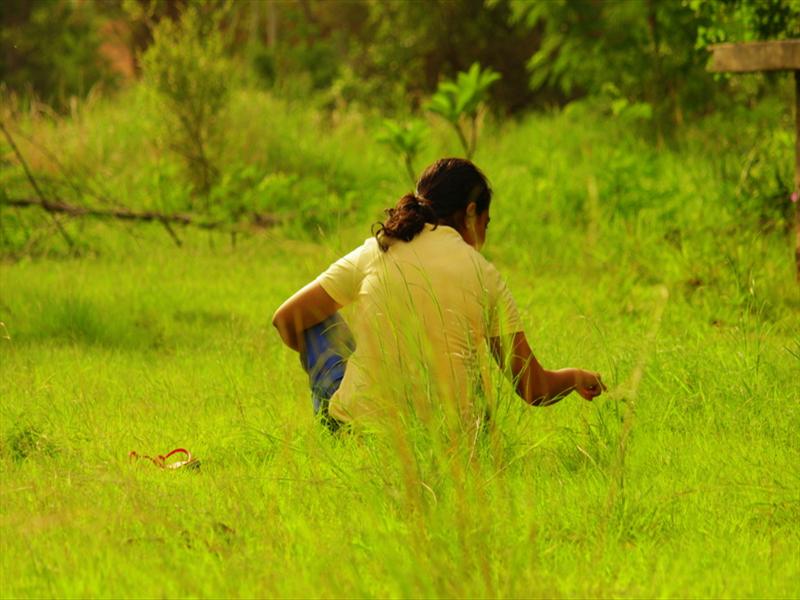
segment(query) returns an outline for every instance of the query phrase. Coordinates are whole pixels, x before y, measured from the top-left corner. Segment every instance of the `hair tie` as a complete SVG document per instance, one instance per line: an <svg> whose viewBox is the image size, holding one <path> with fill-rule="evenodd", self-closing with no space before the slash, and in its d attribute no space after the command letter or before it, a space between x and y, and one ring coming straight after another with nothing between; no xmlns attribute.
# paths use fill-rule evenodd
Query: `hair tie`
<svg viewBox="0 0 800 600"><path fill-rule="evenodd" d="M414 196L414 198L417 204L424 206L431 206L431 202L426 198L415 191Z"/></svg>

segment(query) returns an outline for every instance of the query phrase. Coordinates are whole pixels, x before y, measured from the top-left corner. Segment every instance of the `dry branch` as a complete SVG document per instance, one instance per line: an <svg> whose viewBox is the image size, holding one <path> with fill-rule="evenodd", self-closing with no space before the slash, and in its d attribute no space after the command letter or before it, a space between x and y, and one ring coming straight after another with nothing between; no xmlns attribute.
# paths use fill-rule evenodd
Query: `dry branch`
<svg viewBox="0 0 800 600"><path fill-rule="evenodd" d="M153 222L163 224L169 231L172 224L195 227L208 230L219 230L231 232L245 231L255 227L263 228L273 226L280 222L279 218L271 214L254 213L250 224L203 220L193 215L184 213L164 213L156 211L137 211L124 208L99 208L70 204L59 200L55 201L32 198L2 198L0 205L5 205L24 208L31 207L38 207L52 214L61 214L71 217L87 217L103 219L115 219L142 222Z"/></svg>
<svg viewBox="0 0 800 600"><path fill-rule="evenodd" d="M36 194L36 198L11 198L0 196L0 206L4 205L20 208L37 207L46 211L53 221L58 230L70 247L74 247L74 242L60 223L57 215L64 215L68 217L86 217L109 220L114 219L132 222L154 222L162 225L176 245L180 246L183 244L171 225L190 226L207 230L217 230L229 232L233 235L256 228L269 228L279 223L279 217L266 213L250 213L250 223L204 220L194 215L182 213L164 213L157 211L137 211L126 208L104 207L92 207L73 204L57 199L49 199L43 192L4 122L0 121L0 129L20 163L31 186ZM74 190L80 193L79 188L70 182Z"/></svg>

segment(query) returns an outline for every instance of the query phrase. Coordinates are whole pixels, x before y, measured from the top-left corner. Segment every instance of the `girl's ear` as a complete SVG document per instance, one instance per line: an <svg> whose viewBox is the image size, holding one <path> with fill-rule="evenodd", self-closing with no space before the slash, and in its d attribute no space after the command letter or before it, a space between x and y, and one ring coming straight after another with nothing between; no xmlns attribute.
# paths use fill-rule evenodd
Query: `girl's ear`
<svg viewBox="0 0 800 600"><path fill-rule="evenodd" d="M475 202L471 202L467 205L465 214L467 218L471 219L476 217L477 215L477 205Z"/></svg>

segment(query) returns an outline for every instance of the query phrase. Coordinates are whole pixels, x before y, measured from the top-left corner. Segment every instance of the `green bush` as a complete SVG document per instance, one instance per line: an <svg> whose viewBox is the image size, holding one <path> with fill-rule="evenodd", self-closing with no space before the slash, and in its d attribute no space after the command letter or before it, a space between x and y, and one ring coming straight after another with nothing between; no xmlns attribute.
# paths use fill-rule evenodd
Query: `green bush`
<svg viewBox="0 0 800 600"><path fill-rule="evenodd" d="M223 53L223 44L218 25L218 18L213 12L207 14L193 6L184 11L178 22L163 18L153 31L153 42L142 58L143 77L146 84L154 93L157 111L156 118L161 126L164 146L181 158L196 196L205 197L207 209L210 192L219 175L214 155L221 131L221 116L228 102L231 90L231 68Z"/></svg>

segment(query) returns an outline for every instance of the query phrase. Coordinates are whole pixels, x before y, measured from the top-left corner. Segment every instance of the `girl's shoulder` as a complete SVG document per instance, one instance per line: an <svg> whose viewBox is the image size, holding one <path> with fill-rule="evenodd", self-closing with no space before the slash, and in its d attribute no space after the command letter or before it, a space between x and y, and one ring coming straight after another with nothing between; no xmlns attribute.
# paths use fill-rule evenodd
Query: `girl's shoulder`
<svg viewBox="0 0 800 600"><path fill-rule="evenodd" d="M372 236L364 240L363 244L358 248L366 260L372 261L379 257L383 252L381 249L377 239L373 236Z"/></svg>
<svg viewBox="0 0 800 600"><path fill-rule="evenodd" d="M382 252L376 239L374 236L367 239L360 245L342 259L347 260L352 263L355 268L360 271L365 272L380 259Z"/></svg>

